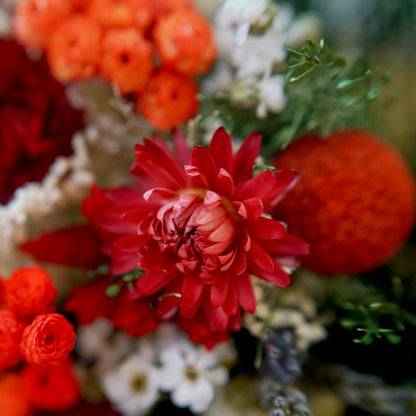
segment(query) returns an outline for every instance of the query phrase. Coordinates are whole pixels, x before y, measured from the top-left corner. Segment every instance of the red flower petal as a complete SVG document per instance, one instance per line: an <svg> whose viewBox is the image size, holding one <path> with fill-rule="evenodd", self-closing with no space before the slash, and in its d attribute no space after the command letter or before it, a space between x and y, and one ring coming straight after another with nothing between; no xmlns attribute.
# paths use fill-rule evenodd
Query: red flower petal
<svg viewBox="0 0 416 416"><path fill-rule="evenodd" d="M270 212L286 195L291 190L295 187L299 180L300 176L296 171L292 170L284 170L280 171L275 171L274 175L276 179L276 182L272 189L263 199L265 207L267 207L266 212Z"/></svg>
<svg viewBox="0 0 416 416"><path fill-rule="evenodd" d="M194 316L200 304L201 298L202 293L205 286L202 280L198 277L189 274L184 277L181 290L182 296L180 300L180 305L181 315L185 317L190 317Z"/></svg>
<svg viewBox="0 0 416 416"><path fill-rule="evenodd" d="M227 293L229 280L229 275L225 273L223 273L219 279L214 283L211 285L210 292L210 297L211 303L214 308L216 308L220 307L223 303L225 299Z"/></svg>
<svg viewBox="0 0 416 416"><path fill-rule="evenodd" d="M191 153L184 137L180 130L176 129L173 132L174 155L175 159L180 166L188 164L190 157Z"/></svg>
<svg viewBox="0 0 416 416"><path fill-rule="evenodd" d="M272 259L266 251L254 240L252 239L251 248L247 255L251 263L253 263L260 268L265 271L269 273L273 273L274 269L274 263Z"/></svg>
<svg viewBox="0 0 416 416"><path fill-rule="evenodd" d="M261 135L258 133L254 133L249 135L240 148L236 154L234 158L234 170L235 168L234 178L235 184L238 185L251 178L253 165L260 151L262 139Z"/></svg>
<svg viewBox="0 0 416 416"><path fill-rule="evenodd" d="M248 274L244 273L239 277L237 285L239 302L241 306L246 312L250 313L254 313L256 309L256 301L253 288Z"/></svg>
<svg viewBox="0 0 416 416"><path fill-rule="evenodd" d="M203 146L195 146L191 154L190 164L198 168L204 175L207 179L210 187L214 187L216 180L218 171L214 161L212 157L207 148Z"/></svg>
<svg viewBox="0 0 416 416"><path fill-rule="evenodd" d="M43 234L35 240L25 242L21 246L22 251L32 254L36 260L56 264L61 264L88 269L95 269L100 265L108 262L108 257L104 255L100 252L101 241L98 237L95 228L90 225L82 225Z"/></svg>
<svg viewBox="0 0 416 416"><path fill-rule="evenodd" d="M257 239L266 240L280 239L286 234L286 230L285 226L281 223L277 221L264 217L260 217L253 223L252 223L248 229L251 236Z"/></svg>
<svg viewBox="0 0 416 416"><path fill-rule="evenodd" d="M208 148L214 160L218 170L222 168L225 169L232 177L234 174L234 160L233 156L231 139L230 137L223 127L219 127L215 132Z"/></svg>
<svg viewBox="0 0 416 416"><path fill-rule="evenodd" d="M276 182L276 178L271 171L264 171L237 187L235 191L234 198L239 200L243 200L257 197L263 199L273 188Z"/></svg>
<svg viewBox="0 0 416 416"><path fill-rule="evenodd" d="M289 255L293 256L308 255L310 252L310 245L303 240L290 234L286 234L285 236L277 240L262 241L262 245L264 249L271 253L278 255Z"/></svg>

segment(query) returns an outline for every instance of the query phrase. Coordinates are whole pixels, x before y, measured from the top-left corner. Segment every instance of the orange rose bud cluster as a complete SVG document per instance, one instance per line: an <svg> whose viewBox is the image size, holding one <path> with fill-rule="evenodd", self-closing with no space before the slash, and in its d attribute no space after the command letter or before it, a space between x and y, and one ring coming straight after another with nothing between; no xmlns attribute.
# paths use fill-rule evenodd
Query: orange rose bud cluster
<svg viewBox="0 0 416 416"><path fill-rule="evenodd" d="M31 414L34 408L45 410L61 410L71 407L78 401L80 394L78 383L72 371L72 364L68 364L68 357L75 344L75 332L72 324L68 322L64 316L55 312L54 304L57 294L51 277L46 271L39 267L25 267L14 271L9 279L0 279L0 408L4 409L2 403L7 400L7 395L13 395L14 399L22 403L19 408L11 407L6 416L23 416ZM43 389L44 396L47 401L40 406L30 394ZM60 392L54 380L67 379L66 393ZM52 401L48 392L54 387L56 391ZM35 377L30 375L42 373L43 377ZM53 387L46 388L48 380Z"/></svg>
<svg viewBox="0 0 416 416"><path fill-rule="evenodd" d="M216 57L217 51L212 30L207 19L200 14L190 0L83 0L48 0L41 2L34 0L23 0L17 8L15 19L15 35L25 46L45 51L53 74L60 81L73 81L98 76L103 76L122 95L135 102L135 108L155 127L161 130L169 130L185 122L195 115L198 109L197 88L193 78L209 71ZM169 85L167 93L162 92L158 86L165 83ZM179 106L178 93L182 99Z"/></svg>

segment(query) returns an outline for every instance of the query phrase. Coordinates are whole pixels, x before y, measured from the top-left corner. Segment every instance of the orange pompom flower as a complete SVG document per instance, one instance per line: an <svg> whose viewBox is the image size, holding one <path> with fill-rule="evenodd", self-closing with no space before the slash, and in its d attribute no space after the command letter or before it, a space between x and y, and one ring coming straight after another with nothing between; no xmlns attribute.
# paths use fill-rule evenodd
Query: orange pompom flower
<svg viewBox="0 0 416 416"><path fill-rule="evenodd" d="M10 310L0 310L0 371L17 364L21 361L21 356L19 348L21 338L24 326Z"/></svg>
<svg viewBox="0 0 416 416"><path fill-rule="evenodd" d="M168 70L161 70L155 73L150 79L148 86L139 97L136 104L136 108L158 129L167 131L184 123L196 114L198 107L198 101L196 100L197 86L192 80Z"/></svg>
<svg viewBox="0 0 416 416"><path fill-rule="evenodd" d="M124 29L112 29L106 33L103 40L101 69L103 74L109 81L117 86L121 94L127 94L133 92L140 92L145 86L150 77L153 68L152 55L152 44L143 38L142 34L136 28L128 28Z"/></svg>
<svg viewBox="0 0 416 416"><path fill-rule="evenodd" d="M410 171L400 156L391 146L369 133L352 129L335 133L325 141L315 136L308 136L293 143L277 157L274 163L278 169L294 169L301 174L301 180L282 202L275 213L276 218L285 220L291 233L311 243L311 254L303 259L303 265L310 269L324 274L357 273L369 271L381 265L396 252L409 236L414 224L415 214L415 181Z"/></svg>
<svg viewBox="0 0 416 416"><path fill-rule="evenodd" d="M66 359L61 365L43 367L30 365L26 367L23 373L25 388L31 402L39 409L49 411L63 411L71 408L80 400L80 387L77 379L74 373L72 361Z"/></svg>
<svg viewBox="0 0 416 416"><path fill-rule="evenodd" d="M55 77L61 81L67 81L87 78L96 75L99 66L101 53L100 49L101 39L101 30L98 24L91 18L87 16L79 14L65 21L51 35L50 43L47 51L49 64Z"/></svg>
<svg viewBox="0 0 416 416"><path fill-rule="evenodd" d="M158 21L154 30L154 38L157 50L162 58L164 65L168 66L185 75L190 76L207 73L212 65L216 57L217 51L214 41L213 33L209 22L200 14L195 11L187 10L180 10Z"/></svg>
<svg viewBox="0 0 416 416"><path fill-rule="evenodd" d="M65 361L74 347L76 335L73 326L67 321L63 315L55 313L39 315L33 320L31 325L27 326L23 332L20 348L22 354L25 359L29 363L41 366L58 365Z"/></svg>
<svg viewBox="0 0 416 416"><path fill-rule="evenodd" d="M4 293L5 302L8 309L15 313L18 318L25 322L30 322L36 315L50 312L54 307L54 302L58 293L55 288L51 277L44 269L35 266L21 268L12 273L11 278L4 281L5 290Z"/></svg>
<svg viewBox="0 0 416 416"><path fill-rule="evenodd" d="M27 395L24 384L23 374L11 372L4 375L0 378L0 407L2 416L29 416L34 413L34 409Z"/></svg>
<svg viewBox="0 0 416 416"><path fill-rule="evenodd" d="M16 9L14 24L15 37L27 46L37 48L46 49L51 35L55 31L62 21L70 16L71 10L70 4L66 1L48 0L28 0L20 2Z"/></svg>
<svg viewBox="0 0 416 416"><path fill-rule="evenodd" d="M88 10L89 15L102 26L107 29L110 28L135 27L145 31L149 27L153 20L153 11L149 1L147 0L92 0Z"/></svg>

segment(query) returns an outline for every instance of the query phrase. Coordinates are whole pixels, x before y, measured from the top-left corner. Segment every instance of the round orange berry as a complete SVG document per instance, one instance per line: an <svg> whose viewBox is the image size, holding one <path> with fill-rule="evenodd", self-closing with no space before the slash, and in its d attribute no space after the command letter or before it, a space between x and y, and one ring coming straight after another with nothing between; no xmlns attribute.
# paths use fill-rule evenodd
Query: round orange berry
<svg viewBox="0 0 416 416"><path fill-rule="evenodd" d="M105 28L135 27L143 31L149 27L153 20L153 11L149 1L147 0L92 0L88 10L89 15L101 25Z"/></svg>
<svg viewBox="0 0 416 416"><path fill-rule="evenodd" d="M414 224L415 214L415 181L408 167L395 149L368 132L350 129L335 133L325 140L313 135L300 139L292 144L277 157L274 164L278 169L296 169L300 174L301 180L277 207L275 217L287 222L289 232L311 243L311 254L302 258L302 264L309 269L325 274L350 273L357 273L369 271L381 265L396 252L409 236Z"/></svg>
<svg viewBox="0 0 416 416"><path fill-rule="evenodd" d="M169 130L184 123L196 114L198 107L198 101L196 100L197 86L193 81L183 76L162 68L151 77L147 87L139 97L136 104L136 108L151 122L153 126L161 130Z"/></svg>
<svg viewBox="0 0 416 416"><path fill-rule="evenodd" d="M164 64L187 76L191 76L208 72L212 65L216 57L217 51L214 41L213 33L209 23L204 17L195 11L187 10L180 10L158 21L154 30L154 37L156 48L162 59Z"/></svg>
<svg viewBox="0 0 416 416"><path fill-rule="evenodd" d="M152 55L152 44L143 38L142 34L136 29L130 27L125 29L113 29L107 32L104 37L102 47L103 52L101 66L102 73L108 79L110 83L114 83L122 94L141 91L145 86L149 78L153 68Z"/></svg>
<svg viewBox="0 0 416 416"><path fill-rule="evenodd" d="M52 34L48 50L48 60L55 77L61 81L66 81L87 78L96 75L100 60L100 55L101 31L99 25L92 19L87 16L81 15L77 15L67 20Z"/></svg>
<svg viewBox="0 0 416 416"><path fill-rule="evenodd" d="M27 0L22 2L17 6L14 19L14 30L16 38L26 46L37 48L46 49L51 35L62 21L70 16L71 10L70 4L66 1L48 0Z"/></svg>

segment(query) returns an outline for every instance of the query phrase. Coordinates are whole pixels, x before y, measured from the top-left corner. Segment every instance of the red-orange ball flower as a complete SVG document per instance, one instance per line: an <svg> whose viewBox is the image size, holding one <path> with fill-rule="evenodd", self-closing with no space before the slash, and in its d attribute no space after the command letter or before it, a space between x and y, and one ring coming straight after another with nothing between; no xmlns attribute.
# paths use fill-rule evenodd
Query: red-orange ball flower
<svg viewBox="0 0 416 416"><path fill-rule="evenodd" d="M29 363L41 366L58 365L65 361L74 346L76 337L73 326L66 320L64 316L56 313L38 315L29 326L27 326L23 332L20 348L22 354L26 361Z"/></svg>
<svg viewBox="0 0 416 416"><path fill-rule="evenodd" d="M127 94L133 92L139 93L145 86L149 79L153 68L152 53L153 49L152 45L149 41L145 40L141 32L134 28L127 28L125 29L114 29L107 32L103 38L102 49L103 52L101 64L101 69L103 74L109 81L117 86L121 94Z"/></svg>
<svg viewBox="0 0 416 416"><path fill-rule="evenodd" d="M296 187L278 207L275 217L286 221L291 232L311 243L311 255L304 258L303 265L315 271L326 274L365 272L378 267L391 256L408 237L413 227L415 215L415 181L410 171L398 153L390 146L369 133L358 130L346 130L334 134L325 141L315 136L308 136L293 143L276 158L275 165L280 169L294 168L301 173L301 179Z"/></svg>
<svg viewBox="0 0 416 416"><path fill-rule="evenodd" d="M208 72L211 67L217 52L211 27L208 21L201 15L195 11L182 9L158 21L154 30L154 38L157 50L162 58L163 64L187 76L191 76Z"/></svg>
<svg viewBox="0 0 416 416"><path fill-rule="evenodd" d="M52 279L46 270L36 266L32 267L23 267L13 272L10 278L4 281L5 290L4 297L7 308L12 311L22 320L29 323L36 315L50 312L54 307L54 302L57 296L57 292L54 286Z"/></svg>
<svg viewBox="0 0 416 416"><path fill-rule="evenodd" d="M18 364L22 359L19 348L21 338L24 326L10 310L0 310L0 372L9 367Z"/></svg>
<svg viewBox="0 0 416 416"><path fill-rule="evenodd" d="M196 83L186 77L165 69L161 69L152 75L146 88L140 95L137 100L136 107L152 124L157 129L168 131L184 123L194 116L198 109L198 103L196 96L198 89Z"/></svg>
<svg viewBox="0 0 416 416"><path fill-rule="evenodd" d="M138 281L137 290L141 296L160 293L156 311L161 317L178 310L181 316L193 318L200 310L217 331L225 331L228 327L237 331L241 324L241 311L254 312L256 303L249 275L252 274L280 286L288 286L292 281L281 265L295 265L294 256L308 253L308 244L287 233L284 224L273 220L266 215L279 201L298 176L294 171L266 171L252 178L253 165L261 146L260 134L253 134L248 137L237 153L233 156L231 139L224 129L218 129L208 147L196 146L190 154L182 135L174 134L175 156L170 153L161 139L147 140L136 148L136 162L131 171L139 178L139 187L105 192L108 203L98 196L105 209L90 221L109 232L105 246L112 258L111 273L118 274L140 267L146 270Z"/></svg>
<svg viewBox="0 0 416 416"><path fill-rule="evenodd" d="M51 67L53 75L60 81L68 81L87 78L96 75L99 67L101 52L101 30L98 24L91 18L86 15L77 14L66 20L50 35L51 37L47 52L48 61Z"/></svg>
<svg viewBox="0 0 416 416"><path fill-rule="evenodd" d="M80 386L73 369L72 361L68 360L59 365L44 367L29 365L24 369L23 375L25 388L28 394L30 401L39 409L49 411L63 411L71 408L77 403L80 398Z"/></svg>

